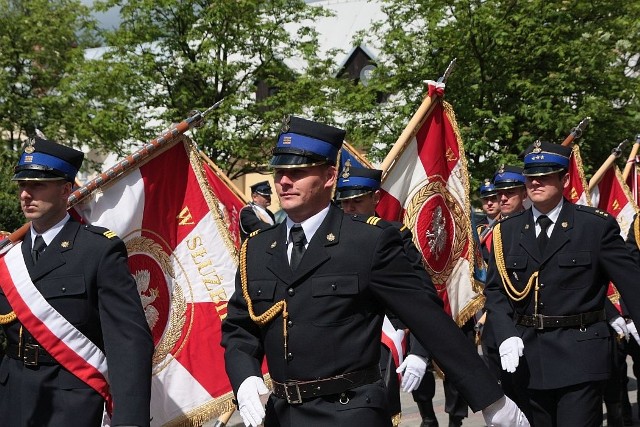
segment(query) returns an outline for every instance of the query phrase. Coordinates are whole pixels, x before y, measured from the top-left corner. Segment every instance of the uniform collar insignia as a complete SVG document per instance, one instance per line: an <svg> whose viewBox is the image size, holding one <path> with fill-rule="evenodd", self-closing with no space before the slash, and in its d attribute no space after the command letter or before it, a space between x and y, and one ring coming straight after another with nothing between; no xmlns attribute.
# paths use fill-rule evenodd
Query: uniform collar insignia
<svg viewBox="0 0 640 427"><path fill-rule="evenodd" d="M70 246L70 242L68 241L65 241L61 242L61 247L64 248L68 248Z"/></svg>
<svg viewBox="0 0 640 427"><path fill-rule="evenodd" d="M333 233L329 233L326 237L329 242L333 242L335 239L335 235Z"/></svg>
<svg viewBox="0 0 640 427"><path fill-rule="evenodd" d="M277 241L273 241L270 246L271 248L275 248L277 245Z"/></svg>
<svg viewBox="0 0 640 427"><path fill-rule="evenodd" d="M563 228L567 228L568 227L568 223L567 221L563 221L561 224L561 225Z"/></svg>

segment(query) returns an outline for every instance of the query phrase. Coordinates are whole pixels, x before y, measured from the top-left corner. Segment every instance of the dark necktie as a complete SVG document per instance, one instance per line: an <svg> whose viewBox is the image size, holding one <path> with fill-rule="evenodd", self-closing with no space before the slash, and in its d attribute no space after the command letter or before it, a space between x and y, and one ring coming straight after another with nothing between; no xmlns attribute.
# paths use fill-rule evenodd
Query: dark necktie
<svg viewBox="0 0 640 427"><path fill-rule="evenodd" d="M42 236L41 235L37 235L34 241L33 249L32 249L31 253L34 264L37 262L40 255L46 248L47 246Z"/></svg>
<svg viewBox="0 0 640 427"><path fill-rule="evenodd" d="M547 233L548 227L552 224L552 220L545 215L542 215L538 217L537 221L541 229L539 234L537 238L537 241L541 254L543 254L547 245L549 238Z"/></svg>
<svg viewBox="0 0 640 427"><path fill-rule="evenodd" d="M293 244L291 255L290 264L292 271L296 270L304 254L305 250L306 239L303 228L299 225L294 225L290 231L290 238Z"/></svg>

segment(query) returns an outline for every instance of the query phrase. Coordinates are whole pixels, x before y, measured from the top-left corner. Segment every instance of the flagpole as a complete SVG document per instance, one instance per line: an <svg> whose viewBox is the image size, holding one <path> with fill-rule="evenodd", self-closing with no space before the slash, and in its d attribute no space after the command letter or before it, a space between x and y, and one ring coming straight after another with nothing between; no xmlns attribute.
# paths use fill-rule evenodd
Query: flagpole
<svg viewBox="0 0 640 427"><path fill-rule="evenodd" d="M640 148L640 135L636 135L636 140L632 148L624 169L622 175L623 181L627 182L626 181L636 160L636 157Z"/></svg>
<svg viewBox="0 0 640 427"><path fill-rule="evenodd" d="M624 140L616 147L612 149L611 153L598 170L594 174L590 180L588 188L590 192L597 186L602 179L607 170L611 167L620 156L624 147L628 142L628 140Z"/></svg>
<svg viewBox="0 0 640 427"><path fill-rule="evenodd" d="M239 199L246 203L247 201L241 190L237 187L219 167L203 152L199 150L200 155L214 171L216 174Z"/></svg>
<svg viewBox="0 0 640 427"><path fill-rule="evenodd" d="M220 415L214 424L213 427L225 427L233 414L235 412L235 408L231 410Z"/></svg>
<svg viewBox="0 0 640 427"><path fill-rule="evenodd" d="M362 155L350 144L348 142L344 141L342 147L354 157L362 164L370 168L372 168L373 167L371 163Z"/></svg>
<svg viewBox="0 0 640 427"><path fill-rule="evenodd" d="M570 133L561 144L563 146L570 146L573 142L581 137L584 130L588 125L590 121L590 117L586 117L574 128L572 129Z"/></svg>
<svg viewBox="0 0 640 427"><path fill-rule="evenodd" d="M73 192L69 197L67 203L67 208L70 208L90 195L96 190L108 184L112 183L117 179L148 161L163 150L170 147L179 141L179 137L192 127L201 127L204 123L204 118L221 104L222 100L220 100L203 112L195 110L190 114L190 117L177 124L155 139L151 141L141 149L128 156L106 171ZM13 245L22 240L30 228L30 222L23 225L12 233L6 238L0 241L0 255L8 251Z"/></svg>
<svg viewBox="0 0 640 427"><path fill-rule="evenodd" d="M436 104L433 102L434 98L438 98L437 94L430 96L427 94L420 106L394 144L382 163L381 168L383 172L382 181L383 183L394 164L396 159L400 156L419 128L423 121L432 111ZM450 63L442 76L438 80L439 83L445 83L452 70L455 65L456 59L454 58Z"/></svg>

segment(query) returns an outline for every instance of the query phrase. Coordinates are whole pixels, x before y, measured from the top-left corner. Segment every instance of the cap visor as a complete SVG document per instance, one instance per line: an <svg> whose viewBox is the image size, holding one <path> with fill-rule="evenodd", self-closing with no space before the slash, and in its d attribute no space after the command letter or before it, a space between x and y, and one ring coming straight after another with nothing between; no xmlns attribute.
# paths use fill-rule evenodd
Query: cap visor
<svg viewBox="0 0 640 427"><path fill-rule="evenodd" d="M542 176L557 173L566 169L560 166L534 166L529 168L525 167L523 174L525 176Z"/></svg>
<svg viewBox="0 0 640 427"><path fill-rule="evenodd" d="M328 163L325 161L314 159L309 157L296 155L292 154L278 154L274 155L269 165L274 168L288 168L305 167L309 167Z"/></svg>
<svg viewBox="0 0 640 427"><path fill-rule="evenodd" d="M343 200L355 198L372 192L374 190L361 188L362 189L354 189L336 190L336 200Z"/></svg>
<svg viewBox="0 0 640 427"><path fill-rule="evenodd" d="M59 175L54 174L46 171L36 170L21 170L14 174L11 181L29 181L27 180L36 181L44 181L65 180L65 178Z"/></svg>

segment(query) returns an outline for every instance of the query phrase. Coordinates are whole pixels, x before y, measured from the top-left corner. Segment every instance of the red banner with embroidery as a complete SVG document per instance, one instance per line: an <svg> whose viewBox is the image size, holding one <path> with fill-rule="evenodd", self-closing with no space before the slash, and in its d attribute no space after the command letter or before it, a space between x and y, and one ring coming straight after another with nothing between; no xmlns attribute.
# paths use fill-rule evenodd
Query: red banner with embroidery
<svg viewBox="0 0 640 427"><path fill-rule="evenodd" d="M410 136L385 172L381 188L382 196L376 211L386 220L401 221L412 230L415 244L421 251L428 271L444 304L445 310L462 326L483 306L482 285L474 279L474 254L470 215L469 182L466 157L452 106L441 99L444 92L444 83L429 82L429 95L418 111L425 111L424 116L417 118L418 113L412 118L410 126L415 128L405 130ZM429 108L424 108L426 102L430 104Z"/></svg>
<svg viewBox="0 0 640 427"><path fill-rule="evenodd" d="M223 349L220 345L221 323L226 316L227 302L233 292L237 267L237 247L229 228L229 214L245 204L230 191L221 191L217 173L211 170L188 138L183 137L178 143L119 180L89 202L75 207L86 222L111 228L125 241L129 254L129 264L136 281L147 320L150 325L155 345L151 407L152 425L200 424L233 408L231 387L224 369Z"/></svg>

